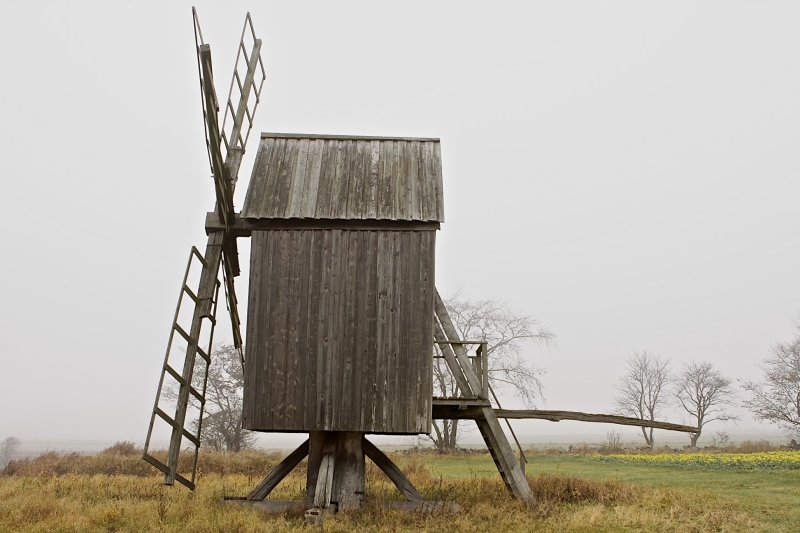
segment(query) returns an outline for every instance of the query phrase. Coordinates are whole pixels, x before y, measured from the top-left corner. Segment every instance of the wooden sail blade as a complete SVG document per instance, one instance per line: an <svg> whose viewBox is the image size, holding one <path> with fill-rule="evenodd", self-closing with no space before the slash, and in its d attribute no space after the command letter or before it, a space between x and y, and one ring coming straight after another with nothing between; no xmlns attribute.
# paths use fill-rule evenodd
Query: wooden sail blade
<svg viewBox="0 0 800 533"><path fill-rule="evenodd" d="M216 198L216 209L221 219L226 226L232 223L234 211L232 199L233 193L221 149L221 140L218 119L218 105L213 80L210 45L203 44L198 47L198 59L200 67L200 77L206 135L206 143L214 182Z"/></svg>
<svg viewBox="0 0 800 533"><path fill-rule="evenodd" d="M266 72L260 52L262 41L256 37L249 11L246 16L239 43L221 129L221 139L226 152L225 161L229 174L232 190L238 178L238 169L252 128L255 112L261 97L261 93L266 77Z"/></svg>
<svg viewBox="0 0 800 533"><path fill-rule="evenodd" d="M238 310L238 302L235 291L234 276L227 252L223 254L223 284L225 292L227 306L231 322L233 341L235 347L239 353L243 364L244 363L243 342L241 331L241 322Z"/></svg>
<svg viewBox="0 0 800 533"><path fill-rule="evenodd" d="M218 297L219 283L217 275L221 253L221 235L211 235L204 256L193 246L186 268L170 333L163 365L143 452L143 458L165 474L165 484L170 485L177 481L194 490L205 400ZM151 448L154 428L157 423L162 427L164 423L169 427L170 443L165 461L152 455ZM181 370L170 363L173 340L179 337L183 339L186 347ZM186 329L178 324L182 304L191 305L192 325ZM191 476L186 477L178 472L179 455L191 452L190 468ZM187 285L190 271L199 262L202 269L198 285L192 289ZM174 402L164 402L174 390L165 395L166 379L178 388ZM186 418L190 403L199 408L196 419ZM209 328L207 339L201 347L202 332ZM198 370L196 363L198 354L203 361ZM184 449L187 445L194 450L188 452Z"/></svg>

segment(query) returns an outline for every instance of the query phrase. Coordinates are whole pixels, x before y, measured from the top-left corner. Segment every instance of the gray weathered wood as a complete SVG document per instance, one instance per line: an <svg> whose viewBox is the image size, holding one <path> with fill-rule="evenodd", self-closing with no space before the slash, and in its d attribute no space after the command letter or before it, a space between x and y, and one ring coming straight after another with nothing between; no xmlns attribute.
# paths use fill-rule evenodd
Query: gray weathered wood
<svg viewBox="0 0 800 533"><path fill-rule="evenodd" d="M466 379L469 385L469 390L472 395L479 396L483 388L480 377L475 373L463 344L456 343L451 345L452 349ZM436 317L441 324L442 329L447 340L458 340L458 333L451 320L447 311L446 307L437 290L434 290L434 308Z"/></svg>
<svg viewBox="0 0 800 533"><path fill-rule="evenodd" d="M314 500L322 459L325 453L332 453L333 449L329 443L326 449L326 433L322 431L313 431L309 433L309 449L306 480L306 506L311 508L314 504Z"/></svg>
<svg viewBox="0 0 800 533"><path fill-rule="evenodd" d="M248 500L264 500L269 494L280 482L287 475L308 455L309 449L309 441L308 439L292 452L275 467L264 480L249 493L247 497Z"/></svg>
<svg viewBox="0 0 800 533"><path fill-rule="evenodd" d="M477 425L487 445L489 451L509 491L516 497L530 506L535 506L535 500L523 471L514 454L492 407L479 407L482 416L475 419Z"/></svg>
<svg viewBox="0 0 800 533"><path fill-rule="evenodd" d="M476 407L480 412L480 416L474 419L486 443L488 449L508 489L519 499L531 506L536 504L523 470L517 462L509 443L500 425L494 410L490 405ZM459 365L468 382L471 391L479 391L481 387L480 379L474 371L462 344L452 344L451 346L458 360ZM459 340L457 331L453 325L446 308L439 294L435 290L434 303L436 316L448 340ZM449 358L448 363L455 375L458 370L452 364Z"/></svg>
<svg viewBox="0 0 800 533"><path fill-rule="evenodd" d="M691 426L659 421L653 421L609 414L598 414L569 411L547 410L531 410L495 409L498 418L519 419L542 419L557 422L563 420L573 420L577 421L646 427L650 427L658 429L691 433L696 433L699 429Z"/></svg>
<svg viewBox="0 0 800 533"><path fill-rule="evenodd" d="M231 128L231 138L228 139L229 149L234 148L243 147L244 142L240 142L242 128L249 103L250 92L254 89L254 81L256 70L260 61L260 50L262 43L261 39L254 39L253 48L249 56L248 68L241 86L241 92L239 101L234 118L234 122ZM235 182L235 176L231 177ZM257 105L258 99L255 100Z"/></svg>
<svg viewBox="0 0 800 533"><path fill-rule="evenodd" d="M443 222L441 156L436 139L381 138L313 135L274 134L262 137L242 212L243 218L264 219L291 219L322 218L356 220L397 220Z"/></svg>
<svg viewBox="0 0 800 533"><path fill-rule="evenodd" d="M363 500L365 489L365 458L362 444L364 440L362 432L337 432L336 436L337 440L335 455L335 469L331 491L332 498L337 504L338 511L356 510L360 508Z"/></svg>
<svg viewBox="0 0 800 533"><path fill-rule="evenodd" d="M176 411L174 421L176 425L172 430L167 456L167 464L171 471L165 475L165 484L172 485L176 479L178 460L181 448L181 443L190 393L190 386L199 347L198 345L204 320L211 316L212 308L212 300L217 282L218 273L221 260L224 235L220 233L209 235L204 258L204 263L201 273L197 295L198 302L194 309L189 334L190 340L187 344L184 366L181 373L183 381L179 388Z"/></svg>
<svg viewBox="0 0 800 533"><path fill-rule="evenodd" d="M267 132L262 132L261 137L266 138L301 139L315 139L338 140L365 140L370 141L374 140L383 141L402 141L433 142L439 142L440 138L428 137L398 137L351 135L324 134L287 133Z"/></svg>
<svg viewBox="0 0 800 533"><path fill-rule="evenodd" d="M233 216L233 222L227 229L230 235L237 237L250 237L254 231L285 230L339 229L344 230L384 231L435 231L440 229L440 224L435 222L396 220L355 220L310 218L306 219L244 219L238 213ZM226 231L226 226L220 221L218 213L210 212L206 216L205 228L207 233Z"/></svg>
<svg viewBox="0 0 800 533"><path fill-rule="evenodd" d="M438 319L434 318L434 337L439 346L442 353L455 379L462 396L469 397L477 397L477 394L474 393L460 365L453 349L452 345L447 342L447 337Z"/></svg>
<svg viewBox="0 0 800 533"><path fill-rule="evenodd" d="M366 439L363 440L363 450L367 457L386 474L393 483L408 501L424 501L424 498L397 466L394 462L372 443Z"/></svg>
<svg viewBox="0 0 800 533"><path fill-rule="evenodd" d="M247 328L249 342L246 362L243 423L247 429L267 431L352 431L406 434L429 432L432 386L431 340L434 321L432 304L433 278L425 272L433 271L435 232L394 232L323 230L273 230L254 232L251 249L251 275Z"/></svg>
<svg viewBox="0 0 800 533"><path fill-rule="evenodd" d="M325 508L331 504L333 478L334 480L335 457L333 453L325 453L322 457L320 464L319 472L314 492L314 500L313 498L314 507Z"/></svg>
<svg viewBox="0 0 800 533"><path fill-rule="evenodd" d="M541 419L557 422L563 420L571 420L587 422L645 427L690 433L698 432L696 427L660 421L653 421L609 414L600 414L555 410L539 410L493 409L499 419ZM490 405L489 401L458 398L434 398L433 403L433 419L475 419L483 416L480 408Z"/></svg>

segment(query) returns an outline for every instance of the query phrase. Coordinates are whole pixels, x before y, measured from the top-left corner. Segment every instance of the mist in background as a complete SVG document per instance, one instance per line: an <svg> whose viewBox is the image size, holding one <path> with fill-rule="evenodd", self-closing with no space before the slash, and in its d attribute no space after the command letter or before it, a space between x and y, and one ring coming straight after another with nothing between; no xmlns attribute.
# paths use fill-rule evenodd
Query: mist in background
<svg viewBox="0 0 800 533"><path fill-rule="evenodd" d="M205 39L211 44L219 96L225 96L245 12L250 9L269 73L235 198L241 208L259 131L441 137L446 219L438 236L436 284L443 295L458 290L471 299L497 299L534 316L559 337L551 347L530 347L537 365L546 368L544 408L611 413L617 380L633 350L647 350L671 360L675 369L691 360L708 360L730 378L754 379L774 343L791 339L800 308L800 151L799 4L792 2L548 3L406 2L263 2L196 2ZM4 105L0 142L0 215L4 226L0 288L0 438L11 435L40 447L93 449L113 440L143 441L189 247L205 242L204 215L215 203L204 141L190 2L6 2L0 10L0 101ZM601 441L611 426L564 422L531 421L514 423L524 442ZM776 429L756 423L743 412L740 424L710 424L703 436L725 429L734 437L778 436ZM235 282L245 317L249 242L239 240L243 274ZM263 447L289 446L294 436L263 437ZM657 439L686 443L687 436L657 432ZM230 342L226 321L221 321L215 339ZM625 441L637 439L637 428L617 428ZM675 410L661 417L678 423L686 420ZM465 441L480 441L475 431Z"/></svg>

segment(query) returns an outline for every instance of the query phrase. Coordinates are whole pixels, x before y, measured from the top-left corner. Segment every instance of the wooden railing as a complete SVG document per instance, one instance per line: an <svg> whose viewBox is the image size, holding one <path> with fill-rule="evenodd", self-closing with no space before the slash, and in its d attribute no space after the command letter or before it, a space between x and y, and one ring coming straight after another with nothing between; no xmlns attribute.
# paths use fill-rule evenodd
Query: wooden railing
<svg viewBox="0 0 800 533"><path fill-rule="evenodd" d="M456 384L457 397L467 399L477 399L490 400L488 368L488 342L481 340L456 340L454 341L437 341L434 343L440 346L446 345L476 346L474 355L467 355L472 366L472 370L478 377L480 381L480 390L476 391L464 391ZM442 355L438 355L434 352L434 359L447 359Z"/></svg>

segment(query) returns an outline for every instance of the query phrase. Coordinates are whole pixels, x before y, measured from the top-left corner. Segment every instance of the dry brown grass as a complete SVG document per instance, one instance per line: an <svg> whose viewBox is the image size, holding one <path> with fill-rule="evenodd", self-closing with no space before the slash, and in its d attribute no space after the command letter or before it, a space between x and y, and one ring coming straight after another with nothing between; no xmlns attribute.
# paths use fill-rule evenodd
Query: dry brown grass
<svg viewBox="0 0 800 533"><path fill-rule="evenodd" d="M49 454L27 461L18 461L0 479L0 531L234 531L273 532L306 531L301 514L269 515L221 502L224 495L245 495L280 458L277 454L248 453L238 454L203 453L201 460L197 491L190 492L180 487L164 487L149 465L128 449L122 447L90 457L73 454ZM671 489L645 487L609 479L590 480L568 475L552 474L529 477L539 507L532 511L511 498L499 476L486 477L470 476L443 478L432 471L430 453L399 454L391 454L427 499L457 501L464 509L463 513L424 515L383 508L382 502L401 499L397 491L371 462L367 467L367 505L358 513L343 513L325 521L326 532L419 531L445 532L462 531L548 531L675 531L685 532L766 530L764 526L737 508L734 502ZM305 487L304 469L299 469L288 476L271 497L282 499L301 499ZM454 457L452 462L463 462L463 458Z"/></svg>
<svg viewBox="0 0 800 533"><path fill-rule="evenodd" d="M141 450L126 443L118 443L95 455L68 453L48 452L36 457L11 461L0 474L14 476L61 476L70 474L83 475L115 475L152 476L154 472L153 467L141 459ZM232 453L202 451L198 464L198 471L202 473L217 474L240 474L258 476L269 470L283 457L279 452L259 452L255 451ZM189 469L191 462L190 454L182 454L179 464L179 471L185 472ZM167 452L154 452L155 456L164 460Z"/></svg>
<svg viewBox="0 0 800 533"><path fill-rule="evenodd" d="M529 510L511 498L498 478L443 480L421 472L411 477L427 498L457 501L465 509L462 513L425 515L382 508L381 503L399 498L385 479L370 480L365 510L357 513L343 513L327 520L325 530L335 532L412 531L450 532L457 531L671 531L758 531L759 525L741 512L688 497L674 491L654 490L611 481L590 481L565 476L541 476L532 479L532 487L540 502L537 510ZM269 515L221 502L222 496L247 493L255 481L241 474L204 474L196 492L161 486L158 477L68 475L58 476L12 476L0 480L0 530L5 531L256 531L273 532L306 531L301 514ZM276 498L301 498L303 486L302 475L292 474L277 490Z"/></svg>

